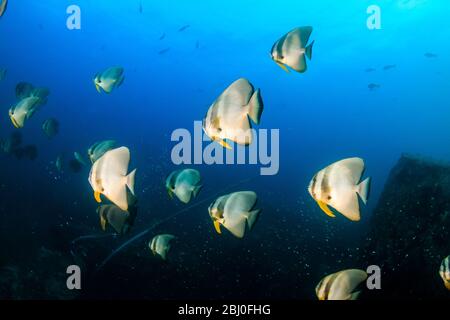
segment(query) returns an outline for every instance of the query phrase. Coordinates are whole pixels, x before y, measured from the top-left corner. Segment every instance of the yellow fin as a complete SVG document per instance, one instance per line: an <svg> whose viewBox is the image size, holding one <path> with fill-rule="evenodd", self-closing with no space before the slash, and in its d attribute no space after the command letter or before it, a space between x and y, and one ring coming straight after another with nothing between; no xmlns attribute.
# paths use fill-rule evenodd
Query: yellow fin
<svg viewBox="0 0 450 320"><path fill-rule="evenodd" d="M100 218L100 222L102 230L105 231L106 229L106 220L102 215Z"/></svg>
<svg viewBox="0 0 450 320"><path fill-rule="evenodd" d="M214 221L213 221L215 229L218 234L221 234L220 223L216 220Z"/></svg>
<svg viewBox="0 0 450 320"><path fill-rule="evenodd" d="M16 121L11 114L10 117L11 121L15 128L19 128L19 127Z"/></svg>
<svg viewBox="0 0 450 320"><path fill-rule="evenodd" d="M449 291L450 289L450 281L445 281L445 286Z"/></svg>
<svg viewBox="0 0 450 320"><path fill-rule="evenodd" d="M100 198L101 193L97 191L94 192L94 197L97 202L100 203L102 202L101 197Z"/></svg>
<svg viewBox="0 0 450 320"><path fill-rule="evenodd" d="M226 142L223 140L216 140L221 146L226 148L228 149L232 149L230 145Z"/></svg>
<svg viewBox="0 0 450 320"><path fill-rule="evenodd" d="M167 188L167 191L170 198L173 199L173 193L171 189Z"/></svg>
<svg viewBox="0 0 450 320"><path fill-rule="evenodd" d="M276 62L278 66L288 73L290 73L289 69L283 64L278 62Z"/></svg>
<svg viewBox="0 0 450 320"><path fill-rule="evenodd" d="M99 93L101 93L100 86L94 81L96 89Z"/></svg>
<svg viewBox="0 0 450 320"><path fill-rule="evenodd" d="M335 216L332 212L328 207L327 204L321 201L317 201L317 203L322 210L329 216L334 218Z"/></svg>

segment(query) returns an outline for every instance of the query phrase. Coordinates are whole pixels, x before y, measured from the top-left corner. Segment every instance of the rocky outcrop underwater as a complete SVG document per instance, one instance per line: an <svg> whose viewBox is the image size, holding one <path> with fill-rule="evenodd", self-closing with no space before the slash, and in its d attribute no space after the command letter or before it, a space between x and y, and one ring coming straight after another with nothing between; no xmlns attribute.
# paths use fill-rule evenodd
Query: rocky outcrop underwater
<svg viewBox="0 0 450 320"><path fill-rule="evenodd" d="M378 265L382 271L381 290L373 290L366 298L393 299L425 299L450 298L450 292L445 288L442 280L439 275L439 267L443 259L450 254L450 165L436 162L431 160L408 155L403 155L391 171L379 201L371 217L369 232L366 242L365 253L363 257L364 263Z"/></svg>

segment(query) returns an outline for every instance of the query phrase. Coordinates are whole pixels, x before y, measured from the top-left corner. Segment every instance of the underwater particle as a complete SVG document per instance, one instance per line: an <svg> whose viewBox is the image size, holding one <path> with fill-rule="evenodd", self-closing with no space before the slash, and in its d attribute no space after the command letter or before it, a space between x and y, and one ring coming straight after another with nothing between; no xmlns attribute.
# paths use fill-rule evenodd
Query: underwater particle
<svg viewBox="0 0 450 320"><path fill-rule="evenodd" d="M159 40L163 40L166 36L166 33L163 33L159 38Z"/></svg>
<svg viewBox="0 0 450 320"><path fill-rule="evenodd" d="M256 192L250 191L239 191L241 192L236 192L225 195L218 198L209 206L208 210L210 217L212 220L217 233L221 234L220 226L222 225L236 237L243 238L247 224L250 231L258 219L261 209L255 209L257 198Z"/></svg>
<svg viewBox="0 0 450 320"><path fill-rule="evenodd" d="M8 0L0 0L0 16L1 18L4 14L7 8Z"/></svg>
<svg viewBox="0 0 450 320"><path fill-rule="evenodd" d="M96 74L93 81L98 92L101 93L101 88L105 92L109 94L116 88L120 87L124 80L124 69L121 67L110 67L103 71Z"/></svg>
<svg viewBox="0 0 450 320"><path fill-rule="evenodd" d="M314 41L313 41L308 45L309 38L313 30L312 26L307 26L303 27L299 27L292 30L283 36L273 44L271 51L271 57L281 68L287 72L289 72L288 67L300 73L304 73L307 69L306 59L305 56L310 60L312 59L312 52Z"/></svg>
<svg viewBox="0 0 450 320"><path fill-rule="evenodd" d="M35 88L30 83L22 82L16 85L16 96L19 100L16 105L12 107L9 111L9 116L15 128L23 128L26 120L30 119L37 110L43 105L47 102L47 98L49 94L49 90L45 88Z"/></svg>
<svg viewBox="0 0 450 320"><path fill-rule="evenodd" d="M137 208L134 206L130 206L128 211L120 209L117 205L110 204L106 205L102 205L96 209L99 215L101 227L104 232L108 224L119 234L124 234L128 233L131 227L134 222L135 217L137 213Z"/></svg>
<svg viewBox="0 0 450 320"><path fill-rule="evenodd" d="M130 150L126 147L120 147L107 152L94 163L91 169L88 180L94 191L94 196L97 202L101 202L100 194L102 194L123 210L127 210L129 205L127 192L127 188L134 196L134 186L136 169L127 175L128 167L130 159Z"/></svg>
<svg viewBox="0 0 450 320"><path fill-rule="evenodd" d="M388 70L396 68L396 65L394 64L392 65L387 65L383 67L383 70L387 71Z"/></svg>
<svg viewBox="0 0 450 320"><path fill-rule="evenodd" d="M42 128L47 137L50 138L54 137L59 131L59 123L56 119L52 118L48 119L43 122Z"/></svg>
<svg viewBox="0 0 450 320"><path fill-rule="evenodd" d="M330 165L316 173L310 182L308 187L308 191L312 197L326 214L331 217L336 217L328 207L328 205L332 207L352 221L360 221L360 212L358 198L358 194L365 205L369 194L370 184L370 178L366 178L363 182L359 183L362 174L364 170L364 161L360 158L348 158L336 162Z"/></svg>
<svg viewBox="0 0 450 320"><path fill-rule="evenodd" d="M211 140L215 141L227 149L231 149L231 146L224 140L227 139L241 145L251 145L253 138L251 128L250 119L256 124L260 124L260 120L263 110L263 103L259 89L255 90L252 84L247 79L241 78L231 84L213 103L208 110L203 122L203 128L205 133Z"/></svg>
<svg viewBox="0 0 450 320"><path fill-rule="evenodd" d="M368 85L368 89L372 91L373 91L380 88L381 86L379 84L371 83Z"/></svg>
<svg viewBox="0 0 450 320"><path fill-rule="evenodd" d="M7 74L7 70L3 68L0 68L0 81L4 80L5 79Z"/></svg>
<svg viewBox="0 0 450 320"><path fill-rule="evenodd" d="M439 274L444 282L445 287L449 290L450 290L450 256L447 256L442 262L440 266L439 273Z"/></svg>
<svg viewBox="0 0 450 320"><path fill-rule="evenodd" d="M153 254L155 255L159 255L163 260L167 260L167 255L171 247L171 241L176 238L175 236L168 234L162 234L154 237L149 243L149 247Z"/></svg>
<svg viewBox="0 0 450 320"><path fill-rule="evenodd" d="M376 71L376 69L372 68L366 68L365 71L366 73L370 73Z"/></svg>
<svg viewBox="0 0 450 320"><path fill-rule="evenodd" d="M189 28L191 26L189 25L185 25L181 27L178 29L178 32L182 32Z"/></svg>
<svg viewBox="0 0 450 320"><path fill-rule="evenodd" d="M426 53L423 55L427 58L437 58L438 56L438 55L431 53Z"/></svg>
<svg viewBox="0 0 450 320"><path fill-rule="evenodd" d="M197 196L199 192L202 187L201 182L201 177L199 171L192 169L185 169L183 170L178 170L173 172L167 177L166 182L166 188L169 195L172 199L174 194L176 195L178 199L184 203L189 203L192 198Z"/></svg>
<svg viewBox="0 0 450 320"><path fill-rule="evenodd" d="M166 48L161 50L157 53L160 55L162 55L168 52L169 50L170 52L170 48Z"/></svg>
<svg viewBox="0 0 450 320"><path fill-rule="evenodd" d="M141 1L139 4L139 13L142 14L143 12L143 6Z"/></svg>
<svg viewBox="0 0 450 320"><path fill-rule="evenodd" d="M358 269L348 269L331 274L323 278L316 287L315 291L317 296L319 300L356 300L362 291L354 291L358 286L367 279L367 274L365 271Z"/></svg>
<svg viewBox="0 0 450 320"><path fill-rule="evenodd" d="M116 144L116 140L103 140L105 141L100 141L93 144L87 151L89 159L90 159L91 163L93 163L101 157L105 153L110 150L114 148Z"/></svg>
<svg viewBox="0 0 450 320"><path fill-rule="evenodd" d="M197 39L195 47L197 49L201 48L200 47L200 43Z"/></svg>

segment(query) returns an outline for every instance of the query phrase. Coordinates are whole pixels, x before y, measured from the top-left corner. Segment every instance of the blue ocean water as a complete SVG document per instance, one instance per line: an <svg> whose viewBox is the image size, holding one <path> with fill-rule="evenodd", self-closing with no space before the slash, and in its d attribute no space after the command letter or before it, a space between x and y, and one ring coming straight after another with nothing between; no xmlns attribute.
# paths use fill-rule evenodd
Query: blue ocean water
<svg viewBox="0 0 450 320"><path fill-rule="evenodd" d="M445 160L450 160L449 53L447 17L450 13L445 0L337 1L163 1L144 0L116 1L10 0L4 16L0 18L0 68L7 68L7 76L0 84L1 123L0 136L4 139L16 130L8 118L8 110L15 102L15 85L23 80L50 90L48 102L20 130L24 143L37 146L38 158L32 161L1 154L0 256L0 267L12 267L20 273L34 272L40 274L45 267L41 256L44 247L60 254L61 265L72 260L70 241L80 235L102 234L91 187L88 182L89 168L85 166L78 174L66 169L60 174L53 163L62 152L68 160L74 151L85 154L88 147L98 140L114 139L131 150L131 169L138 168L136 187L139 204L139 212L130 235L113 238L90 239L73 250L85 252L87 290L80 296L163 298L212 297L315 298L314 287L324 274L352 266L352 257L363 244L363 236L390 169L404 152ZM204 186L196 202L205 201L163 224L113 258L101 271L95 272L96 268L110 252L135 234L183 209L184 205L167 197L164 183L166 176L178 167L171 162L171 133L179 127L193 131L194 121L201 121L212 102L232 81L244 76L261 90L265 108L259 128L280 130L280 163L278 175L259 176L259 165L191 165L202 173ZM332 220L322 212L307 192L309 181L316 172L334 161L355 156L365 159L366 175L372 177L371 197L360 222L354 223L340 216ZM221 191L255 190L263 211L256 227L241 241L228 234L216 235L208 214L209 197ZM274 42L294 27L313 25L314 52L306 73L285 73L271 60L269 53ZM110 95L97 93L92 80L96 73L111 66L122 66L125 71L125 82ZM172 250L172 261L163 264L152 256L146 244L153 235L161 232L176 234L178 239ZM68 30L66 7L74 4L81 8L81 30ZM368 5L381 7L381 30L369 30L366 25ZM60 133L51 141L42 133L41 124L51 116L60 122ZM19 297L41 297L34 289L25 287ZM378 90L368 90L369 83L379 84ZM386 65L396 66L384 71Z"/></svg>

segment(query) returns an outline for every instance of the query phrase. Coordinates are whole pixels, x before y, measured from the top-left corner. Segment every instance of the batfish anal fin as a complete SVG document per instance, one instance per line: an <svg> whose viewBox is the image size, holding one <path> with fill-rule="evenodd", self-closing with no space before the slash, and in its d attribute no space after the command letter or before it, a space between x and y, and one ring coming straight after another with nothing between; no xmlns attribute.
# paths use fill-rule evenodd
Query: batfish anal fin
<svg viewBox="0 0 450 320"><path fill-rule="evenodd" d="M221 234L220 224L219 221L215 220L214 223L213 221L215 229L218 234Z"/></svg>
<svg viewBox="0 0 450 320"><path fill-rule="evenodd" d="M100 203L102 202L101 197L100 198L101 193L97 191L94 191L94 197L97 202Z"/></svg>
<svg viewBox="0 0 450 320"><path fill-rule="evenodd" d="M283 64L279 62L276 62L278 66L288 73L290 73L289 69Z"/></svg>
<svg viewBox="0 0 450 320"><path fill-rule="evenodd" d="M325 203L321 201L317 201L317 203L322 210L323 211L329 216L335 218L335 216L331 210L329 208L326 203Z"/></svg>

